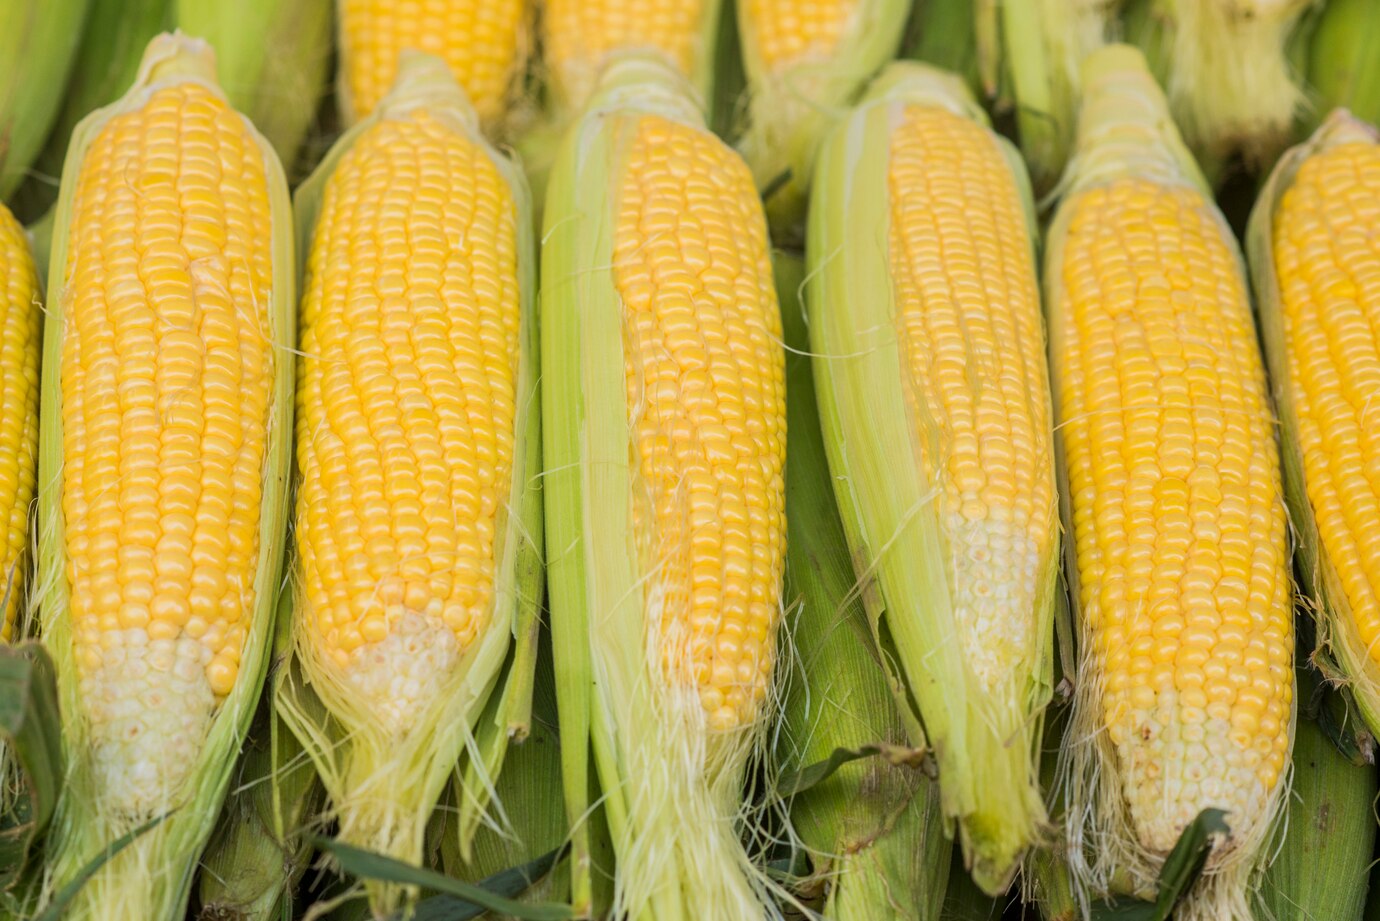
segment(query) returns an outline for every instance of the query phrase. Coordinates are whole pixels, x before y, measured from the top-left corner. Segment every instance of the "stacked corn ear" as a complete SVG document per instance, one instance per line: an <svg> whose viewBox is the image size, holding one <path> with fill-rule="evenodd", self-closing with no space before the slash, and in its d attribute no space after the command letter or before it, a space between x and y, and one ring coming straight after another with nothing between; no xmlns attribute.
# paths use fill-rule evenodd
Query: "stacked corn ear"
<svg viewBox="0 0 1380 921"><path fill-rule="evenodd" d="M0 580L4 580L0 604L0 641L13 642L23 632L18 620L28 581L30 505L34 495L37 458L41 291L39 278L24 229L4 206L0 204L0 472Z"/></svg>
<svg viewBox="0 0 1380 921"><path fill-rule="evenodd" d="M278 712L274 703L277 690L290 678L292 639L292 611L289 592L281 593L276 619L270 687L262 697L220 820L203 856L198 885L200 917L209 921L228 918L238 921L266 921L291 916L293 891L305 872L311 852L309 833L321 806L322 790L313 764Z"/></svg>
<svg viewBox="0 0 1380 921"><path fill-rule="evenodd" d="M1380 441L1372 414L1380 403L1380 292L1367 267L1378 249L1371 239L1380 217L1373 202L1380 193L1380 141L1374 129L1338 109L1308 141L1283 156L1257 202L1249 225L1248 243L1263 332L1284 438L1284 467L1292 523L1298 542L1303 582L1316 605L1321 642L1330 650L1373 732L1380 726L1380 534L1374 526L1380 511L1380 485L1368 473L1380 459Z"/></svg>
<svg viewBox="0 0 1380 921"><path fill-rule="evenodd" d="M1150 895L1164 857L1202 809L1223 809L1231 833L1215 843L1203 875L1175 916L1183 921L1250 919L1247 890L1264 859L1273 821L1284 806L1294 717L1293 628L1285 510L1272 417L1240 252L1168 114L1166 101L1135 48L1113 45L1088 58L1074 166L1049 234L1045 275L1055 393L1067 480L1067 527L1073 539L1068 572L1078 616L1080 661L1073 722L1066 740L1069 854L1076 876L1095 894L1115 888Z"/></svg>
<svg viewBox="0 0 1380 921"><path fill-rule="evenodd" d="M999 107L1014 109L1019 143L1037 190L1049 190L1062 174L1071 151L1080 96L1080 66L1086 55L1106 42L1113 23L1116 0L1028 0L1021 2L978 0L973 4L980 77L989 95L996 96Z"/></svg>
<svg viewBox="0 0 1380 921"><path fill-rule="evenodd" d="M518 169L483 139L476 114L444 61L415 51L403 54L395 86L371 114L344 135L296 197L303 289L298 386L295 599L296 654L303 678L280 686L277 706L320 770L344 842L413 863L421 861L426 820L462 755L486 758L476 769L486 789L504 748L476 736L491 696L525 688L510 705L530 709L532 629L539 600L540 502L535 488L539 449L532 237L526 188ZM369 884L375 911L389 912L409 894L391 884ZM527 674L503 668L511 650Z"/></svg>
<svg viewBox="0 0 1380 921"><path fill-rule="evenodd" d="M1358 756L1355 762L1342 752L1319 720L1299 718L1293 752L1294 770L1292 791L1278 849L1258 888L1259 916L1269 918L1328 919L1332 921L1361 921L1364 915L1376 832L1374 806L1377 793L1376 767ZM1299 673L1301 691L1318 683L1318 673Z"/></svg>
<svg viewBox="0 0 1380 921"><path fill-rule="evenodd" d="M766 203L776 240L800 238L815 149L830 120L848 104L874 73L897 53L910 9L909 0L831 0L803 5L795 0L743 0L737 5L738 27L748 84L748 125L740 147L761 189L770 190Z"/></svg>
<svg viewBox="0 0 1380 921"><path fill-rule="evenodd" d="M263 681L284 543L292 405L293 243L287 186L272 148L227 101L215 82L215 57L203 42L166 34L151 42L130 93L78 125L64 169L49 278L42 381L37 607L43 639L57 667L69 769L48 854L51 886L63 887L119 837L161 817L167 817L88 880L65 918L171 918L184 909L198 856L214 824Z"/></svg>
<svg viewBox="0 0 1380 921"><path fill-rule="evenodd" d="M408 49L437 55L446 61L485 125L493 127L508 108L529 47L528 22L530 12L527 0L426 0L401 5L390 0L338 0L340 65L337 94L343 116L349 124L368 115L386 94L397 76L400 55Z"/></svg>
<svg viewBox="0 0 1380 921"><path fill-rule="evenodd" d="M590 901L587 816L590 742L617 857L615 909L633 919L762 918L766 884L738 840L744 770L769 716L785 540L784 495L785 429L784 357L765 221L750 171L740 158L706 129L690 87L663 56L632 54L615 59L557 155L546 199L543 256L543 339L558 344L543 355L548 572L568 815L575 829L574 902L582 910Z"/></svg>
<svg viewBox="0 0 1380 921"><path fill-rule="evenodd" d="M557 123L580 112L611 57L637 51L658 56L692 83L701 104L714 97L716 51L723 0L543 0L541 30L547 95Z"/></svg>
<svg viewBox="0 0 1380 921"><path fill-rule="evenodd" d="M812 378L803 298L804 266L802 259L778 252L775 262L786 339L789 445L786 484L788 506L787 625L795 655L782 681L783 730L775 740L776 758L785 773L828 759L836 749L854 749L881 742L900 752L908 747L905 724L897 710L861 600L855 596L852 563L830 483ZM788 805L792 826L809 853L815 878L827 887L823 915L842 921L861 921L882 917L937 921L953 848L945 838L937 787L918 764L896 764L878 756L843 766L825 781L790 798Z"/></svg>
<svg viewBox="0 0 1380 921"><path fill-rule="evenodd" d="M902 695L915 744L930 743L938 763L944 811L958 826L966 864L983 890L997 895L1010 883L1023 852L1039 835L1046 818L1037 778L1043 711L1052 689L1052 618L1059 556L1051 415L1028 183L1015 150L987 128L984 116L958 77L920 64L900 63L885 69L856 110L836 127L821 147L812 194L808 233L810 334L824 437L840 510L872 622L894 640Z"/></svg>
<svg viewBox="0 0 1380 921"><path fill-rule="evenodd" d="M28 173L29 167L42 149L63 100L63 90L76 53L81 32L79 28L89 0L0 0L0 81L0 159L0 203L8 199Z"/></svg>
<svg viewBox="0 0 1380 921"><path fill-rule="evenodd" d="M273 145L282 163L291 171L325 91L330 55L331 0L254 0L244 3L225 3L218 0L89 0L80 47L59 113L35 169L41 174L55 175L60 171L72 131L82 118L129 87L137 72L144 47L159 31L177 29L208 41L216 51L219 81L232 105L247 115ZM29 203L34 211L50 205L51 197L36 189Z"/></svg>
<svg viewBox="0 0 1380 921"><path fill-rule="evenodd" d="M1268 168L1288 142L1296 119L1305 103L1304 91L1286 53L1291 34L1314 0L1153 0L1148 16L1155 21L1147 32L1160 59L1151 63L1164 77L1173 114L1185 138L1211 179L1219 177L1226 160L1240 156L1251 169Z"/></svg>
<svg viewBox="0 0 1380 921"><path fill-rule="evenodd" d="M1308 45L1307 64L1307 80L1312 108L1321 117L1337 107L1344 107L1369 124L1380 122L1380 57L1380 9L1370 0L1330 0L1317 11Z"/></svg>

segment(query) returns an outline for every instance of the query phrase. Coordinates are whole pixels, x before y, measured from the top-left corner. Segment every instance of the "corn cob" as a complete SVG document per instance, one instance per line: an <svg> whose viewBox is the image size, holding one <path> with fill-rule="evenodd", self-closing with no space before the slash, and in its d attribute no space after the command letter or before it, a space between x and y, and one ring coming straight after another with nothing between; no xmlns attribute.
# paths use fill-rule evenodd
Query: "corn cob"
<svg viewBox="0 0 1380 921"><path fill-rule="evenodd" d="M773 190L766 202L775 237L800 237L815 148L832 118L897 51L911 6L908 0L837 0L802 4L794 0L744 0L738 4L738 24L747 77L750 108L747 132L740 145L760 188Z"/></svg>
<svg viewBox="0 0 1380 921"><path fill-rule="evenodd" d="M527 0L427 0L401 5L387 0L338 0L341 62L338 91L342 112L349 123L364 117L377 105L394 81L401 51L410 49L438 55L448 63L484 124L493 124L503 113L515 81L523 66L526 47Z"/></svg>
<svg viewBox="0 0 1380 921"><path fill-rule="evenodd" d="M526 190L519 171L483 140L475 113L443 60L410 51L401 58L397 83L371 115L346 134L297 196L300 249L304 257L298 390L296 542L296 654L309 690L294 682L279 695L280 711L318 766L345 842L413 863L420 862L427 817L460 759L497 684L522 611L535 603L540 524L533 480L539 450L535 398L535 339L531 318L533 250ZM370 885L374 909L385 914L407 895L391 885ZM313 714L307 694L318 695L330 717Z"/></svg>
<svg viewBox="0 0 1380 921"><path fill-rule="evenodd" d="M1164 34L1155 42L1163 57L1151 64L1163 73L1174 118L1211 179L1219 177L1225 160L1240 155L1251 168L1268 168L1287 143L1297 114L1304 104L1303 91L1286 55L1286 45L1301 16L1316 0L1154 0L1150 14Z"/></svg>
<svg viewBox="0 0 1380 921"><path fill-rule="evenodd" d="M543 0L542 35L549 92L556 112L577 112L595 86L600 73L612 56L621 52L638 51L661 56L692 83L702 101L713 98L715 51L722 0Z"/></svg>
<svg viewBox="0 0 1380 921"><path fill-rule="evenodd" d="M1246 894L1287 789L1294 708L1292 612L1282 493L1271 415L1242 264L1233 236L1167 114L1167 105L1137 50L1115 45L1088 58L1077 146L1065 196L1051 227L1045 273L1056 398L1068 483L1072 594L1078 607L1081 660L1068 751L1069 834L1073 871L1096 892L1115 884L1145 895L1182 830L1205 808L1223 809L1232 834L1216 843L1202 879L1174 916L1182 921L1241 921L1252 917Z"/></svg>
<svg viewBox="0 0 1380 921"><path fill-rule="evenodd" d="M165 34L152 41L131 92L78 125L64 171L49 278L41 409L38 608L43 637L58 669L69 770L50 854L50 883L61 887L117 837L155 817L169 816L88 881L65 918L173 918L184 909L197 856L212 828L263 679L284 535L292 368L276 349L292 340L292 241L286 184L273 151L216 87L214 54L200 41Z"/></svg>
<svg viewBox="0 0 1380 921"><path fill-rule="evenodd" d="M25 177L32 162L41 150L62 100L64 84L74 59L81 31L75 26L83 20L88 0L0 0L0 118L0 202L7 200Z"/></svg>
<svg viewBox="0 0 1380 921"><path fill-rule="evenodd" d="M917 64L897 64L882 73L858 109L825 140L817 165L809 229L811 337L824 431L836 492L860 578L877 583L872 618L882 620L896 644L900 674L919 709L914 742L927 736L938 760L945 813L958 821L966 861L979 885L993 895L1003 891L1044 821L1036 765L1044 706L1051 692L1052 615L1058 556L1050 402L1034 259L1030 195L1017 154L986 127L980 110L957 77Z"/></svg>
<svg viewBox="0 0 1380 921"><path fill-rule="evenodd" d="M775 743L782 770L798 770L829 757L838 748L852 749L879 742L905 748L906 726L896 708L862 604L855 596L852 563L830 483L812 378L803 298L804 264L800 257L776 253L776 276L788 349L787 368L789 459L786 475L788 521L787 610L792 612L789 629L798 664L785 683L782 731ZM837 921L862 921L884 917L937 921L953 848L944 837L938 787L918 767L871 759L842 767L828 780L789 799L791 824L809 852L815 877L827 886L823 915Z"/></svg>
<svg viewBox="0 0 1380 921"><path fill-rule="evenodd" d="M762 883L735 836L745 762L761 736L775 655L784 537L785 410L781 334L763 214L746 164L705 129L688 87L661 56L636 54L615 60L557 157L546 200L543 257L543 338L561 345L544 353L543 378L547 385L545 458L551 610L560 706L567 812L576 828L574 899L578 909L589 905L589 853L582 837L588 796L587 738L592 745L618 860L616 909L634 919L761 918Z"/></svg>
<svg viewBox="0 0 1380 921"><path fill-rule="evenodd" d="M1345 107L1362 120L1373 125L1380 121L1380 28L1380 11L1372 0L1328 0L1318 11L1308 44L1307 79L1313 109L1320 118L1336 107Z"/></svg>
<svg viewBox="0 0 1380 921"><path fill-rule="evenodd" d="M1279 163L1252 212L1248 241L1255 287L1260 297L1263 335L1284 434L1284 468L1293 527L1298 539L1303 580L1318 603L1320 637L1336 658L1372 731L1380 726L1380 537L1374 526L1380 509L1380 484L1371 472L1380 461L1380 444L1371 433L1377 429L1368 416L1380 399L1380 291L1374 288L1366 265L1375 249L1369 238L1376 219L1372 198L1380 192L1380 140L1373 129L1340 110L1329 117L1309 141L1288 153Z"/></svg>
<svg viewBox="0 0 1380 921"><path fill-rule="evenodd" d="M9 642L16 637L16 620L26 586L26 570L29 545L29 507L34 494L38 419L38 373L40 334L40 294L39 281L24 230L5 207L0 204L0 471L0 573L4 589L0 601L0 641Z"/></svg>
<svg viewBox="0 0 1380 921"><path fill-rule="evenodd" d="M1116 0L1030 0L1023 2L980 0L974 4L980 74L989 95L996 95L999 107L1014 108L1020 147L1029 165L1036 190L1050 190L1062 173L1071 151L1080 96L1080 66L1085 56L1108 39Z"/></svg>

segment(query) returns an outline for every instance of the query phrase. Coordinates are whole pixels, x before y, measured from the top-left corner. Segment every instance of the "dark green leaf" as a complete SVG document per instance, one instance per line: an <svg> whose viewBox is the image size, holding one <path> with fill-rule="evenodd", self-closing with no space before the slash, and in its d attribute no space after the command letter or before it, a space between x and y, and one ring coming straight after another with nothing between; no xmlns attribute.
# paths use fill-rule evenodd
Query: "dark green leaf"
<svg viewBox="0 0 1380 921"><path fill-rule="evenodd" d="M425 868L415 866L377 854L355 848L333 839L317 838L314 846L334 856L345 872L353 876L418 887L461 899L488 910L528 921L564 921L575 916L570 906L556 903L521 903L493 892L483 886L464 882Z"/></svg>
<svg viewBox="0 0 1380 921"><path fill-rule="evenodd" d="M22 774L20 794L11 813L0 820L0 889L9 889L24 866L31 844L46 828L56 804L63 774L60 721L55 672L51 660L40 644L27 642L14 646L0 646L0 732L9 742Z"/></svg>
<svg viewBox="0 0 1380 921"><path fill-rule="evenodd" d="M518 896L550 871L557 861L564 856L565 847L551 851L526 864L510 868L485 879L478 885L485 890L496 895L512 898ZM411 917L413 921L465 921L477 917L485 911L483 907L465 899L447 895L441 895L419 901Z"/></svg>
<svg viewBox="0 0 1380 921"><path fill-rule="evenodd" d="M1091 912L1091 921L1171 921L1174 910L1196 881L1210 854L1214 835L1225 835L1229 833L1224 811L1216 809L1204 809L1184 831L1166 859L1160 874L1157 897L1154 903L1128 898L1094 902Z"/></svg>

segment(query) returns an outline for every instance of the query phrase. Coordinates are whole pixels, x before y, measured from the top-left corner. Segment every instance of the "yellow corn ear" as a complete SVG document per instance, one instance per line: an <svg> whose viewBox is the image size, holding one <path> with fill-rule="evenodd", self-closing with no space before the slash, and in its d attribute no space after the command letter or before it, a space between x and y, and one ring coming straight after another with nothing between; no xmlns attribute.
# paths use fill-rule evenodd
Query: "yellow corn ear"
<svg viewBox="0 0 1380 921"><path fill-rule="evenodd" d="M1058 556L1053 442L1028 185L1015 151L987 128L981 111L957 77L922 64L895 64L882 73L860 105L827 137L817 166L808 234L810 332L822 422L835 488L859 578L875 584L870 616L882 621L896 644L897 676L920 711L912 716L912 742L935 748L945 813L957 821L966 861L979 885L994 895L1004 890L1045 820L1036 770L1043 709L1051 692L1052 617Z"/></svg>
<svg viewBox="0 0 1380 921"><path fill-rule="evenodd" d="M590 740L617 858L616 910L635 918L761 918L765 881L737 840L743 770L767 720L782 578L785 438L784 361L764 216L747 165L707 130L684 81L661 56L632 55L616 59L558 154L546 199L543 256L543 339L560 345L544 351L546 508L550 535L549 574L568 814L576 831L574 903L589 904L587 820Z"/></svg>
<svg viewBox="0 0 1380 921"><path fill-rule="evenodd" d="M1373 525L1380 513L1380 482L1373 473L1380 461L1375 412L1380 412L1380 292L1370 274L1380 252L1371 240L1380 192L1380 137L1372 127L1337 109L1311 138L1281 159L1257 203L1249 226L1248 245L1263 331L1284 437L1284 467L1293 528L1298 539L1305 585L1315 600L1321 639L1333 656L1373 732L1380 724L1380 536Z"/></svg>
<svg viewBox="0 0 1380 921"><path fill-rule="evenodd" d="M427 0L403 5L387 0L338 0L341 65L338 93L344 118L352 122L366 116L384 96L397 76L400 54L407 49L438 55L447 62L485 125L493 125L503 114L523 66L527 48L528 0Z"/></svg>
<svg viewBox="0 0 1380 921"><path fill-rule="evenodd" d="M85 883L65 918L176 917L185 906L196 860L213 826L262 683L284 542L292 361L282 350L293 341L292 233L285 179L269 144L228 103L215 81L215 57L203 42L165 34L151 42L135 84L124 98L81 122L64 167L49 276L41 414L38 581L34 593L42 636L58 670L69 769L49 850L49 883L62 887L117 838L152 820L167 816Z"/></svg>
<svg viewBox="0 0 1380 921"><path fill-rule="evenodd" d="M766 203L777 243L802 237L804 214L816 146L833 118L851 100L882 65L896 54L910 10L909 0L836 0L802 4L793 0L742 0L737 6L739 32L748 83L748 128L740 146L760 189L770 190Z"/></svg>
<svg viewBox="0 0 1380 921"><path fill-rule="evenodd" d="M0 640L8 643L16 638L18 628L16 622L27 585L26 571L29 557L29 509L34 494L37 457L40 326L40 289L38 276L24 230L5 207L0 204L0 577L3 581L3 593L0 597Z"/></svg>
<svg viewBox="0 0 1380 921"><path fill-rule="evenodd" d="M526 189L519 170L484 140L474 111L444 60L412 51L401 58L397 83L372 114L344 136L296 198L303 265L297 429L294 591L296 654L304 680L280 687L278 708L318 766L345 842L414 863L421 860L426 820L460 759L484 757L479 779L488 790L504 750L475 742L488 701L516 682L530 702L532 658L520 649L505 685L502 669L516 634L527 644L539 597L540 505L535 492L538 445L533 297L533 245ZM410 895L389 884L368 884L375 912L388 913Z"/></svg>
<svg viewBox="0 0 1380 921"><path fill-rule="evenodd" d="M559 121L566 121L558 113L575 114L581 109L611 57L627 51L658 55L694 85L702 102L712 98L715 73L715 49L723 0L544 0L541 20L545 72Z"/></svg>
<svg viewBox="0 0 1380 921"><path fill-rule="evenodd" d="M1287 791L1294 712L1292 603L1283 497L1274 427L1240 252L1168 115L1167 103L1137 50L1114 45L1088 58L1074 168L1050 232L1045 275L1055 393L1067 480L1071 589L1078 610L1081 663L1066 756L1070 849L1074 872L1095 892L1114 886L1150 893L1162 862L1184 829L1204 808L1224 809L1231 834L1216 843L1202 878L1175 916L1183 921L1245 921L1252 917L1248 894Z"/></svg>

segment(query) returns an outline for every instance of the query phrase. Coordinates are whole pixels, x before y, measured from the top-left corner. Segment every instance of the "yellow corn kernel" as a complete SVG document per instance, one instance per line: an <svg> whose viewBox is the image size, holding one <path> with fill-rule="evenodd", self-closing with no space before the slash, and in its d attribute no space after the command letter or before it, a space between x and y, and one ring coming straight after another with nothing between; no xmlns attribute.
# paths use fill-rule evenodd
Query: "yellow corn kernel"
<svg viewBox="0 0 1380 921"><path fill-rule="evenodd" d="M1010 165L987 130L972 120L938 107L915 105L906 108L903 123L893 132L890 162L890 245L898 330L909 373L903 377L907 403L920 431L936 430L940 437L916 439L929 482L939 485L938 510L954 563L949 569L951 599L966 657L987 692L1009 679L1026 680L1015 667L1029 656L1036 626L1041 573L1053 549L1053 459L1041 316L1027 224Z"/></svg>
<svg viewBox="0 0 1380 921"><path fill-rule="evenodd" d="M1061 315L1053 348L1077 553L1078 599L1090 635L1106 726L1120 764L1122 791L1141 844L1151 852L1166 853L1202 808L1226 808L1229 823L1242 832L1266 819L1286 767L1292 705L1292 614L1283 504L1273 424L1245 286L1225 225L1198 188L1122 177L1078 194L1071 204L1061 258L1053 266L1061 296L1051 310Z"/></svg>
<svg viewBox="0 0 1380 921"><path fill-rule="evenodd" d="M700 46L705 15L719 0L546 0L543 13L544 51L546 62L557 82L565 87L572 100L582 100L591 88L602 67L613 52L634 50L660 53L683 74L691 75L703 50Z"/></svg>
<svg viewBox="0 0 1380 921"><path fill-rule="evenodd" d="M310 252L302 307L297 426L299 481L296 516L307 637L322 658L332 661L385 726L403 732L432 703L459 661L493 618L497 519L510 494L514 461L519 319L516 210L509 187L484 148L420 108L405 117L380 119L349 147L327 181Z"/></svg>
<svg viewBox="0 0 1380 921"><path fill-rule="evenodd" d="M1325 555L1335 569L1361 642L1372 662L1380 663L1380 504L1380 278L1374 270L1380 263L1380 244L1371 231L1380 213L1380 147L1372 142L1353 141L1332 146L1305 159L1282 197L1273 219L1274 264L1279 290L1288 385L1296 418L1295 437L1302 454L1307 495Z"/></svg>
<svg viewBox="0 0 1380 921"><path fill-rule="evenodd" d="M189 81L154 89L141 107L111 117L86 151L77 181L66 251L61 358L62 490L66 566L80 693L100 783L119 812L151 815L194 765L216 708L234 686L252 613L274 361L269 319L274 277L271 216L264 150L242 118L205 84Z"/></svg>
<svg viewBox="0 0 1380 921"><path fill-rule="evenodd" d="M744 0L748 8L746 12L753 22L758 44L757 53L769 71L785 67L806 58L830 52L862 5L861 0L752 0Z"/></svg>
<svg viewBox="0 0 1380 921"><path fill-rule="evenodd" d="M14 622L25 586L25 562L28 558L29 528L29 508L34 495L37 433L39 337L39 282L24 230L5 207L0 204L0 517L0 590L3 594L3 622L0 626L0 640L7 642L13 638Z"/></svg>
<svg viewBox="0 0 1380 921"><path fill-rule="evenodd" d="M339 0L342 85L350 119L357 120L371 112L395 81L400 51L410 49L438 55L447 62L479 115L486 122L500 116L522 58L522 27L526 17L526 0Z"/></svg>
<svg viewBox="0 0 1380 921"><path fill-rule="evenodd" d="M760 224L760 206L743 162L707 133L663 117L640 118L618 191L614 278L625 309L624 344L628 407L638 465L633 510L650 611L659 611L664 662L671 677L696 688L712 728L727 730L751 724L760 712L770 681L784 547L784 365L780 348L781 335L765 235L744 231Z"/></svg>

